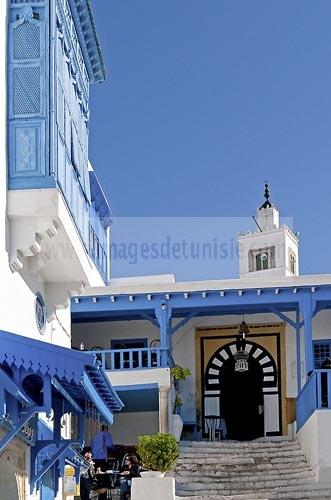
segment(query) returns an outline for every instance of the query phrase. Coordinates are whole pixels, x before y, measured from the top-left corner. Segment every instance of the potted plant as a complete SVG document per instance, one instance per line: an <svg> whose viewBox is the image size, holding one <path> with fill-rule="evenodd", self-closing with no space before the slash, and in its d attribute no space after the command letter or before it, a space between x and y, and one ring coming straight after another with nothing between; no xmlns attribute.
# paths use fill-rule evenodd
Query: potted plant
<svg viewBox="0 0 331 500"><path fill-rule="evenodd" d="M182 406L183 402L180 396L179 389L180 382L185 380L187 377L191 375L191 370L188 368L184 368L178 365L177 365L170 369L170 373L172 377L174 383L175 393L175 398L173 404L173 413L178 413L178 409Z"/></svg>
<svg viewBox="0 0 331 500"><path fill-rule="evenodd" d="M142 462L143 467L151 471L157 471L159 476L164 474L166 472L173 470L177 459L179 455L179 447L174 436L168 433L156 433L158 434L150 435L138 436L138 441L137 452Z"/></svg>
<svg viewBox="0 0 331 500"><path fill-rule="evenodd" d="M180 396L180 382L185 380L189 376L191 375L191 370L188 368L184 368L178 365L177 365L170 369L173 382L174 390L173 410L172 421L172 431L176 439L176 441L180 441L180 439L183 427L183 421L180 414L180 410L183 403L182 399Z"/></svg>

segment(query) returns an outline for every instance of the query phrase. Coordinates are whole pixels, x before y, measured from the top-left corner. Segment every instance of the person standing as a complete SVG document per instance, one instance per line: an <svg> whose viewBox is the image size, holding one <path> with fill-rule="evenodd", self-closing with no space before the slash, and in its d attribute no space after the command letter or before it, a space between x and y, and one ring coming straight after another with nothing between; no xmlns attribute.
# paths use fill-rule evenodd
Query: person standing
<svg viewBox="0 0 331 500"><path fill-rule="evenodd" d="M101 431L96 434L93 438L91 442L91 447L94 460L96 468L101 467L101 468L105 467L107 462L108 456L108 450L114 450L114 446L112 438L107 425L103 424L101 428Z"/></svg>

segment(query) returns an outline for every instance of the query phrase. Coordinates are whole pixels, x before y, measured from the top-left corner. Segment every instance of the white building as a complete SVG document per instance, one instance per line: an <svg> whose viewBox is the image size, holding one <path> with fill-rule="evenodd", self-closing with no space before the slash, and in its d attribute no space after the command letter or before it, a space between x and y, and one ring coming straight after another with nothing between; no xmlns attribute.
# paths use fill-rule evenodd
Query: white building
<svg viewBox="0 0 331 500"><path fill-rule="evenodd" d="M74 465L77 476L84 461L79 451L85 440L88 444L96 421L113 422L112 432L116 444L135 445L139 434L173 431L178 418L173 415L174 392L170 369L175 365L188 367L193 374L179 385L182 401L183 437L207 437L207 425L212 417L226 421L227 438L240 440L270 437L298 436L313 466L317 479L327 479L331 466L331 449L325 444L331 424L330 372L319 368L331 353L331 336L329 332L331 297L331 276L299 276L298 237L288 228L279 224L279 211L270 203L267 185L264 202L256 214L257 232L239 236L240 258L240 279L177 283L172 275L109 281L109 231L112 213L88 159L89 86L104 80L105 71L92 13L90 0L8 0L0 4L0 62L3 76L0 87L0 267L2 282L0 293L2 309L0 324L0 480L2 498L33 499L64 498L62 478L66 464ZM88 354L70 348L82 345L93 352ZM113 420L113 413L123 409Z"/></svg>
<svg viewBox="0 0 331 500"><path fill-rule="evenodd" d="M105 73L89 0L7 0L0 3L0 62L1 68L0 107L0 273L1 277L0 364L0 498L7 499L64 498L62 478L67 463L75 467L77 477L84 460L79 452L84 442L84 424L89 419L97 418L112 423L113 413L121 408L122 404L93 356L71 350L70 297L80 292L87 286L101 286L108 282L108 243L111 214L95 174L88 161L89 84L104 81Z"/></svg>
<svg viewBox="0 0 331 500"><path fill-rule="evenodd" d="M176 283L173 276L115 279L106 287L87 288L82 296L72 300L72 342L78 346L81 341L89 349L95 349L113 384L125 405L121 413L117 415L112 430L115 442L134 445L139 434L173 430L179 418L173 416L174 393L169 369L175 365L189 368L193 374L180 384L181 414L184 423L183 438L207 437L211 417L225 420L228 438L241 441L262 438L294 438L296 431L318 479L326 479L331 469L331 450L322 445L331 423L331 402L328 395L330 376L327 370L319 370L323 362L331 353L331 339L329 330L331 297L331 275L299 276L298 238L288 227L279 225L279 211L269 200L269 192L266 184L265 201L256 213L257 232L238 236L240 279Z"/></svg>

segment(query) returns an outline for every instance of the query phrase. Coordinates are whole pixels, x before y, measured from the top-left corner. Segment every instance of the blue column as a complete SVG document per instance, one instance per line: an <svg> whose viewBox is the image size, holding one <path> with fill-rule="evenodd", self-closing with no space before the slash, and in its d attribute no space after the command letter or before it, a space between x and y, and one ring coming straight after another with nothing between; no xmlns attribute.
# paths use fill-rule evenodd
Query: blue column
<svg viewBox="0 0 331 500"><path fill-rule="evenodd" d="M304 324L305 353L305 362L306 366L305 369L306 375L314 369L313 347L312 336L312 302L310 293L306 293L304 297L300 302L300 308L303 316Z"/></svg>
<svg viewBox="0 0 331 500"><path fill-rule="evenodd" d="M170 355L170 330L171 310L166 303L162 303L155 309L155 313L160 329L160 347L163 349L167 349L167 351L162 351L161 356L161 366L168 366L168 358Z"/></svg>
<svg viewBox="0 0 331 500"><path fill-rule="evenodd" d="M298 396L301 390L301 346L300 325L300 313L299 309L297 309L296 314L296 346L297 366L297 392Z"/></svg>

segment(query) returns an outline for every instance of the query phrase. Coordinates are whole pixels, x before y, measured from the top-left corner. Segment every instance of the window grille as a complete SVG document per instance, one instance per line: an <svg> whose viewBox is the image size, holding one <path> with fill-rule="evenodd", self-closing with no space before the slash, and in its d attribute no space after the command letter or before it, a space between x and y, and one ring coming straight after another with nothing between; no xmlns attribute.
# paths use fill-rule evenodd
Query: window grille
<svg viewBox="0 0 331 500"><path fill-rule="evenodd" d="M326 358L331 357L331 338L330 340L320 341L314 341L314 356L315 368L317 369L321 368L321 366L325 360Z"/></svg>
<svg viewBox="0 0 331 500"><path fill-rule="evenodd" d="M40 67L16 67L13 72L14 114L19 115L26 115L39 114L41 111L41 104L40 73Z"/></svg>
<svg viewBox="0 0 331 500"><path fill-rule="evenodd" d="M37 23L25 22L16 27L13 31L13 56L15 60L38 59L40 58L40 27Z"/></svg>
<svg viewBox="0 0 331 500"><path fill-rule="evenodd" d="M294 252L290 250L289 253L289 266L290 270L294 275L296 272L296 257Z"/></svg>

